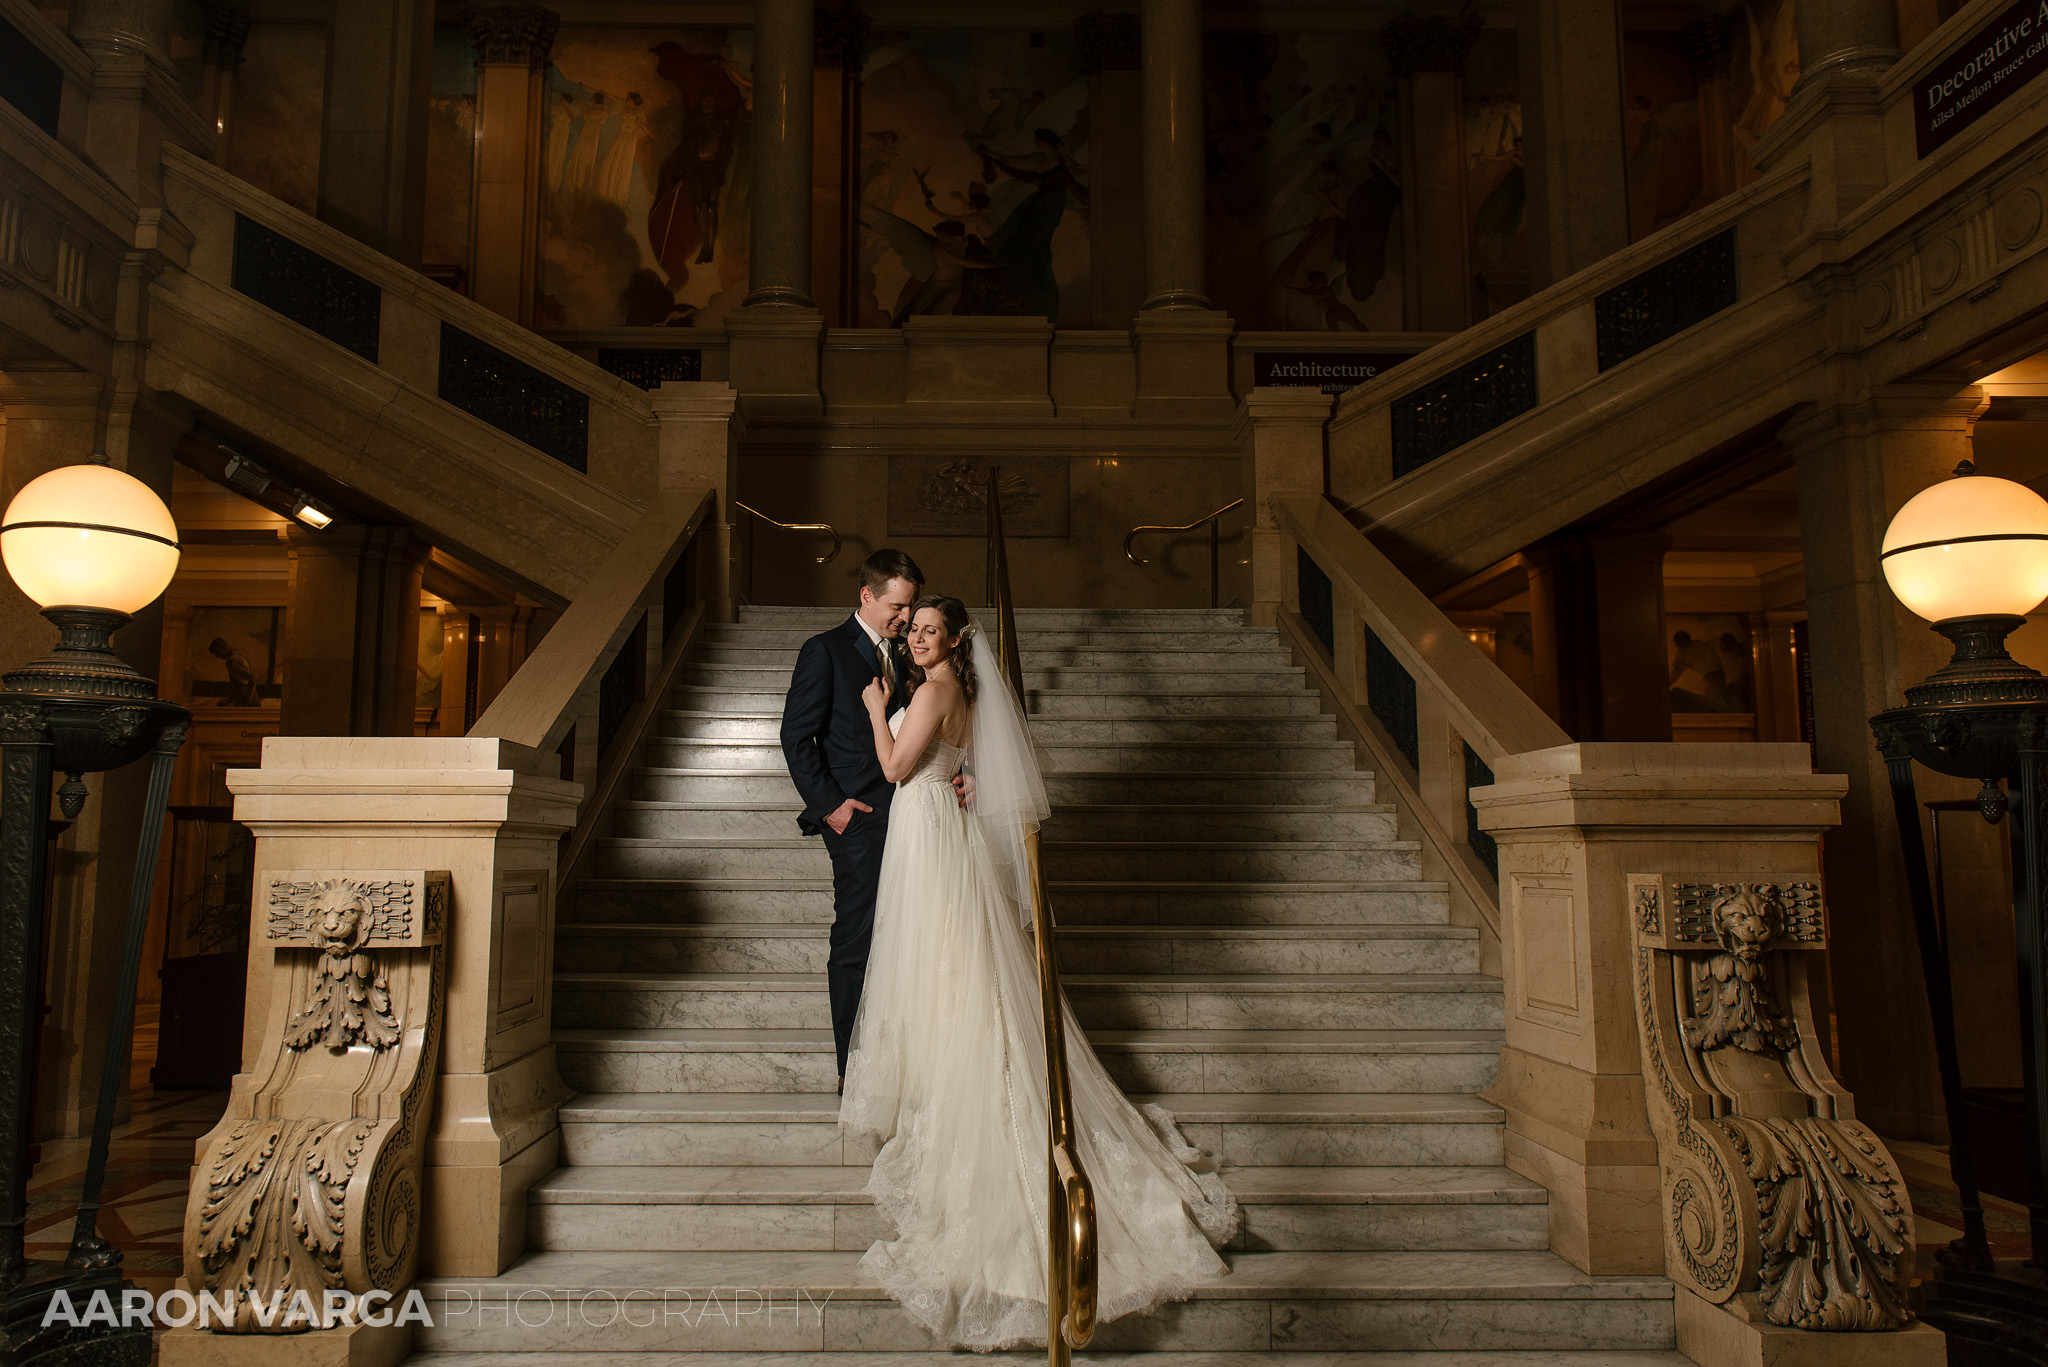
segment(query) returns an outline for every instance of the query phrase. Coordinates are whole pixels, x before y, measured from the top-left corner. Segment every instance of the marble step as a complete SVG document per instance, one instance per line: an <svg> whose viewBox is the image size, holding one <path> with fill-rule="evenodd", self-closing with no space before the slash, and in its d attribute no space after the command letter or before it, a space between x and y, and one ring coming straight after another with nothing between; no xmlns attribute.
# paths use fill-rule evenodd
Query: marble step
<svg viewBox="0 0 2048 1367"><path fill-rule="evenodd" d="M1156 672L1172 678L1186 672L1217 672L1244 669L1283 669L1292 667L1273 643L1227 650L1205 642L1191 646L1106 646L1084 645L1056 646L1027 642L1021 653L1025 672L1073 668ZM772 669L788 674L800 653L797 647L720 644L693 645L686 667L693 669L716 668Z"/></svg>
<svg viewBox="0 0 2048 1367"><path fill-rule="evenodd" d="M1243 610L1235 608L1190 609L1174 608L1075 608L1019 607L1012 611L1022 639L1042 629L1068 630L1106 628L1130 630L1166 630L1197 631L1247 629ZM814 633L846 621L853 611L851 602L844 607L746 605L739 610L740 626L775 626L806 629ZM970 613L985 615L986 609L970 605Z"/></svg>
<svg viewBox="0 0 2048 1367"><path fill-rule="evenodd" d="M1256 1093L1136 1094L1133 1101L1158 1103L1175 1116L1187 1138L1227 1168L1245 1166L1497 1166L1504 1161L1502 1112L1479 1097L1463 1094ZM688 1094L609 1092L581 1094L561 1108L562 1162L578 1166L666 1164L869 1164L875 1154L872 1142L839 1131L838 1098L830 1093L706 1093Z"/></svg>
<svg viewBox="0 0 2048 1367"><path fill-rule="evenodd" d="M1053 881L1047 889L1060 925L1145 926L1165 924L1246 925L1447 925L1448 887L1440 882L1390 880L1382 882L1279 883L1107 882ZM574 908L575 922L780 923L825 926L833 920L831 880L820 877L803 879L678 880L656 879L585 879L578 885Z"/></svg>
<svg viewBox="0 0 2048 1367"><path fill-rule="evenodd" d="M1293 806L1238 804L1193 805L1077 804L1057 808L1042 828L1045 839L1186 840L1223 836L1238 840L1388 840L1397 837L1397 809L1391 804ZM793 796L788 802L739 805L629 800L615 804L612 833L620 838L776 839L797 831L798 802Z"/></svg>
<svg viewBox="0 0 2048 1367"><path fill-rule="evenodd" d="M1266 770L1354 772L1354 751L1352 743L1326 739L1244 741L1230 740L1145 740L1064 742L1040 739L1039 752L1047 774L1173 770L1188 775ZM722 739L651 736L643 747L643 763L652 768L749 770L787 774L787 760L779 741L759 738Z"/></svg>
<svg viewBox="0 0 2048 1367"><path fill-rule="evenodd" d="M539 1250L619 1251L710 1250L864 1251L874 1241L896 1238L896 1229L865 1192L869 1171L852 1165L644 1166L562 1167L529 1189L527 1247ZM1242 1251L1537 1250L1548 1248L1547 1191L1503 1167L1421 1167L1237 1168L1226 1175L1242 1213L1241 1232L1225 1247Z"/></svg>
<svg viewBox="0 0 2048 1367"><path fill-rule="evenodd" d="M1258 771L1204 774L1170 770L1055 773L1046 775L1047 794L1055 809L1070 805L1255 804L1319 805L1325 803L1355 805L1375 800L1375 779L1371 773L1348 768L1301 773ZM630 796L634 799L710 803L781 803L795 800L795 790L786 771L762 769L699 769L644 766L633 771Z"/></svg>
<svg viewBox="0 0 2048 1367"><path fill-rule="evenodd" d="M1477 930L1441 925L1226 927L1197 925L1133 928L1067 924L1056 927L1060 966L1065 974L1291 974L1296 975L1467 974L1476 972ZM555 965L557 972L822 973L827 951L827 926L780 923L573 923L557 926Z"/></svg>
<svg viewBox="0 0 2048 1367"><path fill-rule="evenodd" d="M1109 1075L1126 1091L1161 1092L1477 1092L1492 1084L1502 1036L1498 1030L1091 1030L1090 1040ZM554 1036L562 1077L577 1092L833 1091L836 1069L830 1029L816 1027L722 1029L556 1028Z"/></svg>
<svg viewBox="0 0 2048 1367"><path fill-rule="evenodd" d="M1472 973L1419 974L1179 973L1131 975L1063 974L1063 987L1078 1019L1087 1030L1495 1030L1504 1026L1499 980ZM707 1028L800 1028L830 1021L822 943L800 943L817 965L810 969L752 971L558 970L554 976L553 1021L557 1027L586 1029Z"/></svg>
<svg viewBox="0 0 2048 1367"><path fill-rule="evenodd" d="M1694 1367L1692 1360L1673 1350L1517 1351L1513 1350L1288 1352L1202 1351L1099 1352L1092 1349L1073 1352L1071 1361L1081 1367ZM638 1352L524 1352L466 1351L414 1353L400 1367L650 1367L650 1358ZM911 1367L932 1361L930 1353L838 1351L821 1360L830 1367ZM690 1367L796 1367L791 1355L709 1351L689 1355ZM1003 1364L1045 1361L1042 1348L988 1354L976 1360ZM682 1355L665 1352L656 1367L673 1367ZM817 1356L805 1354L802 1361L810 1364Z"/></svg>
<svg viewBox="0 0 2048 1367"><path fill-rule="evenodd" d="M1038 648L1083 647L1150 649L1281 649L1277 630L1245 627L1198 629L1151 626L1076 626L1069 628L1047 626L1020 633L1022 649L1027 653ZM786 648L793 653L816 632L805 628L769 624L709 623L703 628L699 639L710 645L762 648Z"/></svg>
<svg viewBox="0 0 2048 1367"><path fill-rule="evenodd" d="M1042 859L1049 879L1142 881L1151 878L1208 881L1252 880L1413 880L1420 876L1420 842L1383 840L1375 841L1044 842ZM614 839L599 842L598 876L609 878L663 878L828 877L832 866L822 840L799 837L779 840Z"/></svg>
<svg viewBox="0 0 2048 1367"><path fill-rule="evenodd" d="M1296 741L1333 741L1337 735L1334 716L1315 715L1292 717L1225 716L1179 718L1035 718L1030 725L1035 740L1048 745L1151 743ZM780 713L743 715L670 710L658 718L659 735L681 739L738 740L780 745Z"/></svg>
<svg viewBox="0 0 2048 1367"><path fill-rule="evenodd" d="M1167 692L1149 688L1126 691L1109 690L1081 693L1044 690L1027 696L1027 708L1033 718L1076 717L1165 717L1215 715L1316 716L1320 710L1317 695L1294 688L1271 692L1199 692L1183 689ZM771 686L743 689L682 683L671 697L676 707L683 710L781 717L788 684L786 677Z"/></svg>
<svg viewBox="0 0 2048 1367"><path fill-rule="evenodd" d="M1265 1352L1336 1351L1367 1344L1384 1351L1670 1350L1674 1341L1671 1282L1659 1276L1593 1277L1546 1251L1252 1252L1227 1254L1230 1274L1149 1315L1135 1315L1100 1326L1095 1349ZM913 1351L936 1346L859 1268L855 1252L535 1252L495 1277L433 1277L420 1280L434 1326L417 1330L414 1347L427 1352L632 1352L775 1351L787 1353Z"/></svg>
<svg viewBox="0 0 2048 1367"><path fill-rule="evenodd" d="M1238 693L1301 692L1306 671L1279 663L1267 656L1249 657L1244 664L1209 670L1183 669L1169 663L1171 656L1161 655L1157 667L1096 668L1075 666L1041 668L1027 662L1022 679L1027 694L1055 691L1120 693L1153 689L1169 692ZM687 687L746 692L764 691L787 692L791 667L753 667L698 665L685 661L680 682Z"/></svg>

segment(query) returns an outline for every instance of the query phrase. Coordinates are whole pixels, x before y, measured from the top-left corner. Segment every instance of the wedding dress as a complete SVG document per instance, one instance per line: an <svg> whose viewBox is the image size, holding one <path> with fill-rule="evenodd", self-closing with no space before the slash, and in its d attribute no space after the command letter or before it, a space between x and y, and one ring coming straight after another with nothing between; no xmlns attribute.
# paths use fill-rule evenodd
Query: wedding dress
<svg viewBox="0 0 2048 1367"><path fill-rule="evenodd" d="M883 1139L866 1191L899 1231L896 1240L874 1242L860 1264L919 1323L945 1344L987 1350L1045 1342L1047 1270L1047 1086L1041 1002L1022 859L1022 832L1043 814L1043 787L1018 708L984 643L969 637L980 686L972 743L976 812L962 811L951 782L971 752L935 736L893 799L881 873L870 958L852 1039L839 1122L848 1133ZM1180 1299L1229 1270L1214 1249L1237 1231L1238 1205L1219 1176L1192 1167L1200 1158L1161 1107L1135 1108L1105 1072L1062 998L1078 1156L1093 1182L1098 1221L1098 1318L1105 1321ZM1004 793L1034 790L1036 798L1006 802ZM999 752L1004 773L988 771Z"/></svg>

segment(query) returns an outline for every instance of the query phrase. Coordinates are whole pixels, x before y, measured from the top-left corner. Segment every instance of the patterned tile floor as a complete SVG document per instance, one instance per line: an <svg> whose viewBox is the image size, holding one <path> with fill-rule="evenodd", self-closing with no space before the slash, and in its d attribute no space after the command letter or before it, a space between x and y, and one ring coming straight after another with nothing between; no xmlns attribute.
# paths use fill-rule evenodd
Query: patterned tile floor
<svg viewBox="0 0 2048 1367"><path fill-rule="evenodd" d="M1887 1140L1908 1184L1915 1216L1920 1270L1931 1270L1934 1252L1961 1235L1961 1218L1954 1184L1951 1178L1946 1147L1915 1141ZM2026 1259L2030 1251L2026 1208L2020 1204L1989 1194L1982 1196L1985 1213L1987 1241L1995 1259Z"/></svg>
<svg viewBox="0 0 2048 1367"><path fill-rule="evenodd" d="M169 1290L180 1269L182 1224L195 1141L213 1127L225 1109L227 1093L153 1092L147 1079L156 1052L154 1015L138 1022L131 1075L132 1105L130 1119L114 1128L103 1187L99 1232L122 1251L124 1274L139 1287L153 1291ZM28 1257L61 1262L70 1245L89 1145L88 1138L45 1141L29 1187Z"/></svg>

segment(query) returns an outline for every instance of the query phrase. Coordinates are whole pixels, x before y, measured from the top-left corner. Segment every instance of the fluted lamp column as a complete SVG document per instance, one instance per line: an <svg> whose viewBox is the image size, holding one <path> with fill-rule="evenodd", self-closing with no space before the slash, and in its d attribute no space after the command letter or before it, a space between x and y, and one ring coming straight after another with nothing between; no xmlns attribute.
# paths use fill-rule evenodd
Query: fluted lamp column
<svg viewBox="0 0 2048 1367"><path fill-rule="evenodd" d="M28 1362L61 1344L79 1362L143 1365L151 1360L148 1326L51 1324L40 1309L61 1292L83 1307L97 1292L121 1301L121 1254L97 1233L97 1216L117 1093L130 1061L134 1001L158 850L173 769L191 713L155 696L155 684L113 653L110 635L166 589L180 558L176 526L161 500L142 482L99 462L53 469L24 486L0 519L0 554L11 577L62 633L53 653L6 675L0 694L0 1285L9 1309L0 1333L0 1361ZM29 1083L42 943L50 787L54 772L68 776L56 795L66 817L77 816L88 797L82 776L123 766L153 756L118 981L105 1005L111 1020L72 1247L63 1264L29 1261L25 1255L27 1159L35 1102Z"/></svg>

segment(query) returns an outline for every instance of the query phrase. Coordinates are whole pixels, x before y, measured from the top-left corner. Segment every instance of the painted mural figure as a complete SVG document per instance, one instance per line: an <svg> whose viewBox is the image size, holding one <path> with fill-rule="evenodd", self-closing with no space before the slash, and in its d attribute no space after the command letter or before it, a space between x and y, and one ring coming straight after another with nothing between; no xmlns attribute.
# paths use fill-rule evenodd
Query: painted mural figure
<svg viewBox="0 0 2048 1367"><path fill-rule="evenodd" d="M662 76L683 94L680 142L661 167L647 232L656 254L671 273L687 275L687 265L711 263L717 251L721 212L741 134L750 89L735 79L731 64L712 56L688 52L673 42L654 47Z"/></svg>
<svg viewBox="0 0 2048 1367"><path fill-rule="evenodd" d="M1033 187L1033 193L1007 215L988 242L990 253L1007 271L1027 311L1056 321L1059 309L1059 288L1053 272L1053 240L1070 198L1082 209L1088 205L1088 189L1080 174L1084 170L1065 149L1062 138L1048 127L1034 130L1035 151L1023 157L1008 159L983 146L981 151L986 179L993 181L997 172Z"/></svg>
<svg viewBox="0 0 2048 1367"><path fill-rule="evenodd" d="M603 153L598 170L598 195L624 208L628 205L648 121L644 103L640 94L633 92L627 95L625 104L619 111L619 126L610 144Z"/></svg>
<svg viewBox="0 0 2048 1367"><path fill-rule="evenodd" d="M592 94L579 110L579 124L563 175L561 188L565 194L590 194L595 187L600 145L605 128L612 116L605 94L600 91Z"/></svg>

